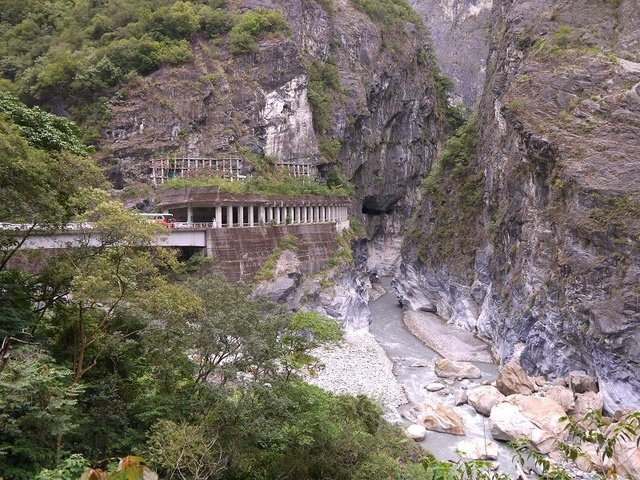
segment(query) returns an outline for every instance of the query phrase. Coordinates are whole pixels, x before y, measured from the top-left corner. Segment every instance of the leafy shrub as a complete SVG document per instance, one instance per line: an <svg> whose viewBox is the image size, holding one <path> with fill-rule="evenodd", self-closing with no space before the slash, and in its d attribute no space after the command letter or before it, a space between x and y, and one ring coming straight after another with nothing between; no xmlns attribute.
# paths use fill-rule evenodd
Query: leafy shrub
<svg viewBox="0 0 640 480"><path fill-rule="evenodd" d="M436 98L437 111L444 124L445 132L450 135L463 125L470 115L470 110L463 104L453 104L450 98L454 85L451 79L444 75L437 66L433 59L432 71L434 82L434 91Z"/></svg>
<svg viewBox="0 0 640 480"><path fill-rule="evenodd" d="M206 32L210 36L214 36L226 33L232 28L235 20L234 16L225 10L220 8L213 9L207 5L201 7L199 14L201 29Z"/></svg>
<svg viewBox="0 0 640 480"><path fill-rule="evenodd" d="M255 193L267 195L312 195L335 196L348 196L352 194L352 188L348 183L339 185L335 184L329 185L304 177L293 177L284 172L275 169L262 175L240 182L227 180L220 177L180 178L174 178L163 184L163 188L194 187L217 186L222 192L239 193Z"/></svg>
<svg viewBox="0 0 640 480"><path fill-rule="evenodd" d="M40 149L59 151L66 150L79 155L88 155L88 150L80 140L80 131L74 123L66 119L43 111L37 107L29 108L12 95L6 92L0 92L0 114L9 118L20 130L31 146Z"/></svg>
<svg viewBox="0 0 640 480"><path fill-rule="evenodd" d="M211 36L226 33L233 26L234 16L222 9L219 1L204 2L179 0L106 0L98 2L67 2L63 0L53 0L36 6L27 1L22 8L7 7L8 15L3 11L3 27L0 31L0 80L25 99L47 105L59 105L61 100L72 112L102 96L110 95L116 87L130 78L132 73L147 74L165 64L178 64L189 60L191 53L188 40L196 33L202 31Z"/></svg>
<svg viewBox="0 0 640 480"><path fill-rule="evenodd" d="M354 6L365 13L371 18L386 29L390 29L403 22L410 22L418 26L422 26L422 21L417 13L412 9L410 5L403 0L354 0Z"/></svg>
<svg viewBox="0 0 640 480"><path fill-rule="evenodd" d="M318 145L321 153L327 160L333 161L337 160L338 155L342 146L340 140L333 138L328 138L324 137L319 139Z"/></svg>
<svg viewBox="0 0 640 480"><path fill-rule="evenodd" d="M339 70L335 64L331 62L324 62L317 60L306 60L305 65L309 78L308 97L313 116L314 130L322 136L329 134L332 126L331 124L334 113L334 103L338 96L342 91L339 74Z"/></svg>
<svg viewBox="0 0 640 480"><path fill-rule="evenodd" d="M299 242L297 237L289 235L287 235L280 240L276 248L268 255L260 269L254 276L254 282L258 282L271 280L274 276L274 272L277 261L285 250L289 250L297 253L299 246Z"/></svg>
<svg viewBox="0 0 640 480"><path fill-rule="evenodd" d="M257 41L267 34L272 34L289 35L290 31L289 27L285 19L280 12L264 9L258 9L246 12L239 17L234 25L231 29L229 36L229 40L233 54L243 54L251 52L255 50Z"/></svg>

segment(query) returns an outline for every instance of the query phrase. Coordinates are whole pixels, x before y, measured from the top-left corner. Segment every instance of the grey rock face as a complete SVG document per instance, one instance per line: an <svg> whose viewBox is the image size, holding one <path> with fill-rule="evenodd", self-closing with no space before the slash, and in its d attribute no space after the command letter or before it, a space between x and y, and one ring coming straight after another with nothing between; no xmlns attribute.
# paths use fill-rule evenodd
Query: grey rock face
<svg viewBox="0 0 640 480"><path fill-rule="evenodd" d="M421 15L429 29L442 71L454 81L454 94L469 106L475 106L479 100L484 83L489 39L489 29L492 0L408 0L413 8Z"/></svg>
<svg viewBox="0 0 640 480"><path fill-rule="evenodd" d="M627 15L638 3L627 0L615 3L532 1L516 2L494 1L490 52L486 84L479 109L477 167L484 175L484 205L475 234L478 247L473 265L462 275L452 272L457 258L440 258L432 252L426 265L417 260L416 248L407 247L396 285L402 301L413 308L432 308L445 318L491 339L495 354L504 362L511 357L515 343L526 343L519 360L526 372L556 378L578 368L597 379L607 411L640 407L640 303L637 292L640 281L640 164L637 153L640 149L640 63L631 51L640 43L637 15Z"/></svg>
<svg viewBox="0 0 640 480"><path fill-rule="evenodd" d="M371 313L368 306L371 285L368 276L350 266L344 265L329 272L327 276L327 282L330 286L324 287L319 279L313 277L305 278L296 290L288 294L287 305L293 310L304 309L317 311L340 322L345 328L355 330L366 328L371 320Z"/></svg>

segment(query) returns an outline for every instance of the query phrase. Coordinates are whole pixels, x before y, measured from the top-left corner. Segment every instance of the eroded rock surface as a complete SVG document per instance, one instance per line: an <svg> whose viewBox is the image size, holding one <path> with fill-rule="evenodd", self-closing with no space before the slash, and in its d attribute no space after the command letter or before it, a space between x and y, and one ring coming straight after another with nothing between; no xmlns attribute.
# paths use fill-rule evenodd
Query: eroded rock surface
<svg viewBox="0 0 640 480"><path fill-rule="evenodd" d="M433 230L437 215L447 215L447 204L426 199L416 219L421 231L406 242L397 285L402 303L413 309L436 311L441 317L491 340L496 357L507 363L517 342L526 344L519 361L528 374L555 378L579 369L596 378L607 411L640 407L640 303L636 290L640 282L640 161L640 59L637 52L640 39L636 1L605 2L540 0L517 2L494 0L487 79L479 109L475 155L467 160L465 173L447 193L447 200L455 196L457 185L468 184L481 199L462 226L454 220L464 212L452 210L447 232Z"/></svg>
<svg viewBox="0 0 640 480"><path fill-rule="evenodd" d="M463 420L460 416L453 408L441 403L437 403L434 405L424 403L417 406L418 411L416 415L417 419L424 425L427 430L453 434L454 435L465 435L465 429Z"/></svg>
<svg viewBox="0 0 640 480"><path fill-rule="evenodd" d="M456 361L445 358L435 361L434 369L437 376L442 378L475 379L480 378L482 374L481 370L470 362L464 362Z"/></svg>
<svg viewBox="0 0 640 480"><path fill-rule="evenodd" d="M503 440L525 439L529 440L534 448L541 453L548 453L557 448L556 442L566 438L567 433L564 429L564 424L559 421L565 414L563 408L552 400L541 397L533 397L522 395L513 395L493 407L490 417L491 433L494 439Z"/></svg>
<svg viewBox="0 0 640 480"><path fill-rule="evenodd" d="M500 371L496 380L496 387L503 395L522 394L527 395L532 394L535 390L535 386L532 380L524 371L516 361L510 361Z"/></svg>

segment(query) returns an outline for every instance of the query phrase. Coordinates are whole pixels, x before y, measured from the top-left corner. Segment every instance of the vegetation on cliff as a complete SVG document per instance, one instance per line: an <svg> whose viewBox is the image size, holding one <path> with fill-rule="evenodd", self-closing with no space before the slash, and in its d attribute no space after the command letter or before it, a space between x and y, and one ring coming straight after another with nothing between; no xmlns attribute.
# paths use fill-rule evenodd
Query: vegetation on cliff
<svg viewBox="0 0 640 480"><path fill-rule="evenodd" d="M216 186L223 192L236 193L251 193L269 195L311 195L334 196L349 196L353 194L353 186L341 176L340 181L324 183L305 177L291 177L287 172L273 171L268 173L264 173L242 181L232 181L219 177L174 178L164 183L161 188L194 187Z"/></svg>
<svg viewBox="0 0 640 480"><path fill-rule="evenodd" d="M467 266L474 261L477 236L477 224L482 208L484 177L482 172L478 167L476 157L477 127L477 118L474 114L445 143L430 173L423 181L424 203L408 224L408 237L417 244L417 254L420 261L426 264L437 258L466 263L456 267ZM455 268L460 272L465 269Z"/></svg>
<svg viewBox="0 0 640 480"><path fill-rule="evenodd" d="M163 65L183 63L191 57L190 39L195 35L205 35L215 39L229 33L228 41L233 52L239 54L252 51L257 40L264 35L288 34L289 28L280 12L263 9L238 14L225 9L223 1L148 0L132 2L113 0L102 2L66 2L61 0L20 2L11 0L3 3L2 21L0 32L0 87L12 91L29 103L37 103L55 111L63 111L84 125L97 127L109 115L105 108L106 98L114 93L117 88L139 74L146 75Z"/></svg>

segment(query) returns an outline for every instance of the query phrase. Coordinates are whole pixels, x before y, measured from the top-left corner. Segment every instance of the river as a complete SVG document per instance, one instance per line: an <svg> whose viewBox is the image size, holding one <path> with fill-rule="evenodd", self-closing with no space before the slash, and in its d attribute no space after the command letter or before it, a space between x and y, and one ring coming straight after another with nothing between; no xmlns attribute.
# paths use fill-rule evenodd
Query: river
<svg viewBox="0 0 640 480"><path fill-rule="evenodd" d="M454 407L457 392L462 388L469 389L487 380L494 380L498 370L494 364L481 362L472 362L483 371L482 379L446 382L436 376L434 370L434 362L442 356L414 336L407 328L403 320L403 311L391 287L390 278L381 278L380 282L386 293L369 304L372 320L369 330L393 363L393 373L403 389L410 403L398 407L400 414L409 412L414 406L424 402L434 403L438 402ZM459 460L456 450L457 445L464 437L429 431L421 445L440 460ZM488 419L479 414L469 405L463 405L454 408L464 421L468 439L491 439ZM503 471L512 473L512 453L504 445L499 445L499 462ZM424 387L431 382L450 383L447 388L438 392L428 392ZM443 322L438 329L447 329L451 340L455 340L456 335L460 330ZM468 343L455 344L446 348L463 348ZM404 420L407 425L410 421Z"/></svg>

